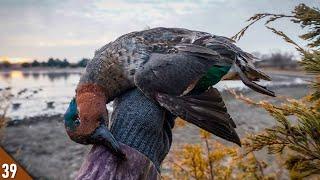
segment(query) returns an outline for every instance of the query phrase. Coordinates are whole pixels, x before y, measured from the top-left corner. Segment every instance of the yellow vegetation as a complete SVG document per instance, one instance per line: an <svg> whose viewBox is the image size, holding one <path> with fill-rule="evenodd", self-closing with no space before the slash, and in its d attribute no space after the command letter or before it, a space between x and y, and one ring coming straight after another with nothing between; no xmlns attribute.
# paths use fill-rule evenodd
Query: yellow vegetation
<svg viewBox="0 0 320 180"><path fill-rule="evenodd" d="M9 90L3 89L0 92L0 141L3 136L4 130L7 124L7 119L6 115L8 108L10 104L10 100L12 96Z"/></svg>
<svg viewBox="0 0 320 180"><path fill-rule="evenodd" d="M203 143L201 144L183 144L180 149L175 148L170 156L166 160L164 165L173 171L164 175L162 179L219 179L223 180L236 179L274 179L274 174L264 175L264 169L267 168L267 164L262 161L258 161L253 153L243 156L240 148L233 146L226 146L213 139L211 134L203 130L199 130L199 135Z"/></svg>
<svg viewBox="0 0 320 180"><path fill-rule="evenodd" d="M283 155L285 167L289 170L291 179L314 178L319 179L320 173L320 86L320 38L319 34L320 30L320 9L309 7L304 4L300 4L292 11L292 15L272 14L264 13L255 15L248 20L252 22L239 32L233 39L239 39L249 27L258 21L264 18L268 18L265 24L271 31L279 36L287 42L295 47L300 53L302 57L301 65L307 73L314 75L314 79L312 85L313 92L301 100L289 99L285 99L282 105L276 105L266 101L256 102L241 95L235 94L237 98L242 100L250 104L261 107L268 111L271 116L273 116L277 123L274 127L265 129L262 133L249 136L245 145L247 152L252 152L267 148L270 154ZM308 45L311 49L304 49L295 42L283 32L269 26L270 23L281 18L290 18L293 23L297 23L303 28L307 29L307 32L299 37L310 42Z"/></svg>

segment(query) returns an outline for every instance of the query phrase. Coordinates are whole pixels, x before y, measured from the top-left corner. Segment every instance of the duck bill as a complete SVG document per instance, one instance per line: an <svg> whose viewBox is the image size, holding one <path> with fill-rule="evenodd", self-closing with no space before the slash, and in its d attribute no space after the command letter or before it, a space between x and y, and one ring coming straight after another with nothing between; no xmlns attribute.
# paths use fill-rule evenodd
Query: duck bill
<svg viewBox="0 0 320 180"><path fill-rule="evenodd" d="M237 64L235 64L235 68L238 73L240 77L240 78L244 84L255 91L263 94L268 95L272 97L275 97L275 93L272 91L268 89L267 88L267 87L260 85L252 81L245 75Z"/></svg>
<svg viewBox="0 0 320 180"><path fill-rule="evenodd" d="M121 151L119 143L116 140L103 122L95 130L91 135L90 138L89 138L92 144L100 144L105 146L115 155L121 159L124 160L126 159L126 154Z"/></svg>

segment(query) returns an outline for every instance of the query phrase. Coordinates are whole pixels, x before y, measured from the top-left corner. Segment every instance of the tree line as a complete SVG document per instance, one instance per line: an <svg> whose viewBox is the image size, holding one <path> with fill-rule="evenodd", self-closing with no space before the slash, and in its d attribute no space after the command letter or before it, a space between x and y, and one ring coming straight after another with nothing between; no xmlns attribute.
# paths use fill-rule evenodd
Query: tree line
<svg viewBox="0 0 320 180"><path fill-rule="evenodd" d="M257 52L253 54L257 57L261 60L254 63L258 67L269 67L281 69L296 69L298 66L298 61L296 61L293 54L280 52L276 52L269 54L261 54ZM87 63L91 60L87 58L82 58L82 59L75 63L70 63L66 58L62 60L58 58L50 58L46 61L42 62L35 60L31 62L25 62L20 64L20 66L24 68L39 67L57 67L61 68L70 67L86 67ZM0 62L0 68L8 68L12 67L13 63L12 65L9 61L2 61L4 62Z"/></svg>
<svg viewBox="0 0 320 180"><path fill-rule="evenodd" d="M255 66L265 68L269 67L268 68L282 69L282 70L286 69L290 70L299 68L299 62L292 53L287 52L283 52L277 51L279 52L274 52L270 54L266 54L254 53L254 54L259 60L255 62L254 61Z"/></svg>
<svg viewBox="0 0 320 180"><path fill-rule="evenodd" d="M80 67L86 67L87 63L91 60L87 58L82 58L82 59L75 63L70 63L66 58L62 60L58 58L54 58L50 57L47 61L42 61L34 60L31 62L24 62L18 65L19 66L20 66L23 68L42 67L56 67L60 68L73 67L71 68ZM11 63L8 61L2 61L4 62L0 62L0 68L9 68L14 67L12 66L16 64Z"/></svg>

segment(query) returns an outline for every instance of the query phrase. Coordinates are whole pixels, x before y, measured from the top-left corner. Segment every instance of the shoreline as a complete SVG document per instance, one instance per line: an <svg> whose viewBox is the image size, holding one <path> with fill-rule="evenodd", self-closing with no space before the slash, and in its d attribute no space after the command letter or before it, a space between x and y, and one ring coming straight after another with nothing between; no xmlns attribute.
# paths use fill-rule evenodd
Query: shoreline
<svg viewBox="0 0 320 180"><path fill-rule="evenodd" d="M1 71L1 73L9 73L15 71L19 71L23 73L42 73L46 74L51 73L82 73L85 69L86 68L78 67L73 68L69 67L64 68L44 67L34 67L32 68L20 68L4 69L0 69Z"/></svg>

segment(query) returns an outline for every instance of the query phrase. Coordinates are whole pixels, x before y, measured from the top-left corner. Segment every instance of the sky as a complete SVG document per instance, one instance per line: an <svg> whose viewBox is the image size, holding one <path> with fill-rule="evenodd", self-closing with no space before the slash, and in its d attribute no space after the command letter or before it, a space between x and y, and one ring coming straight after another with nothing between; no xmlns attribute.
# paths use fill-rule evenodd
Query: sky
<svg viewBox="0 0 320 180"><path fill-rule="evenodd" d="M231 37L247 24L246 20L256 13L264 12L289 14L296 4L303 3L315 7L320 7L320 0L210 0L184 1L172 0L168 1L154 0L122 0L115 1L97 0L0 0L0 60L9 60L13 62L30 61L36 59L41 61L46 60L50 57L65 58L74 63L83 57L92 58L94 51L123 34L134 31L144 30L149 27L178 27L208 32L217 35ZM279 51L297 53L293 47L284 43L282 39L265 28L262 22L250 28L244 37L236 44L247 52L259 52L264 54ZM271 25L285 32L302 46L307 44L295 37L304 32L299 25L293 24L287 20L282 20Z"/></svg>

